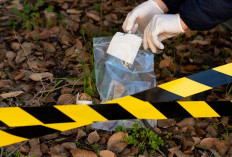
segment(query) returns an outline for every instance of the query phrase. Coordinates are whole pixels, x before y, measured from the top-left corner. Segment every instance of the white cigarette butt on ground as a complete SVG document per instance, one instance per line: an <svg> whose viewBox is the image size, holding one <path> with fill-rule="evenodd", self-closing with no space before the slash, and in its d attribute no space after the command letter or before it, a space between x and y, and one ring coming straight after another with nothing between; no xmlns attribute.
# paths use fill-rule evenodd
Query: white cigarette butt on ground
<svg viewBox="0 0 232 157"><path fill-rule="evenodd" d="M92 104L92 101L83 100L79 100L79 92L76 97L76 104L81 105L88 105Z"/></svg>

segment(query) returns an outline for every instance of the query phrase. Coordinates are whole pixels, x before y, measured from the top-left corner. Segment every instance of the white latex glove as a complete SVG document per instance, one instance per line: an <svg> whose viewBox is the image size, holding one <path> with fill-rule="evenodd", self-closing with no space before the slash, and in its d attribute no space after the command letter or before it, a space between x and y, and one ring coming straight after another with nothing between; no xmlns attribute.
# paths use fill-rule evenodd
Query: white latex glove
<svg viewBox="0 0 232 157"><path fill-rule="evenodd" d="M181 25L180 18L179 14L172 15L170 14L167 14L163 15L155 15L151 20L147 26L144 32L144 49L148 49L149 46L154 54L155 53L157 52L157 48L162 49L164 49L164 45L160 42L168 38L170 38L178 35L185 32L182 27Z"/></svg>
<svg viewBox="0 0 232 157"><path fill-rule="evenodd" d="M143 33L147 25L154 15L158 14L162 14L164 13L162 9L159 6L154 0L149 0L141 4L135 8L129 13L128 14L124 22L122 27L125 33L130 31L133 33L137 32L137 29L139 33Z"/></svg>

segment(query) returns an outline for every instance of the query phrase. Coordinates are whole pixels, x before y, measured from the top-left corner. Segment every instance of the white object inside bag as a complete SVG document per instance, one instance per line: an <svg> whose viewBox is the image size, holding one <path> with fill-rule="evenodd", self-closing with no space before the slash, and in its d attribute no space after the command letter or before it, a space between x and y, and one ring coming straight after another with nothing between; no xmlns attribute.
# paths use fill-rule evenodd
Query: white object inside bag
<svg viewBox="0 0 232 157"><path fill-rule="evenodd" d="M113 56L131 64L133 64L140 47L142 43L142 38L133 34L127 33L129 34L120 33L122 32L117 32L113 37L108 48L107 53Z"/></svg>

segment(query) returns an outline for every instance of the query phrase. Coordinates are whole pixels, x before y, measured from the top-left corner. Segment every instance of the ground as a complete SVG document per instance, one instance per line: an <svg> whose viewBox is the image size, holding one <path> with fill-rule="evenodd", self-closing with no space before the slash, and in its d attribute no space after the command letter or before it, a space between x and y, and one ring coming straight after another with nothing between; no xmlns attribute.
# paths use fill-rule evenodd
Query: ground
<svg viewBox="0 0 232 157"><path fill-rule="evenodd" d="M99 96L95 87L93 49L92 41L93 37L104 36L111 36L118 31L122 31L121 26L128 12L142 1L138 0L112 0L108 1L98 0L57 0L59 1L45 0L22 1L16 0L11 1L5 0L0 0L0 95L0 107L15 106L48 106L57 104L61 105L66 104L75 104L77 94L80 94L79 98L83 100L91 100L95 103L100 103ZM165 47L163 53L154 57L155 69L157 84L160 84L221 65L232 62L232 48L231 33L222 24L217 27L208 31L189 31L184 35L168 40L164 41ZM161 136L165 143L164 148L169 149L170 156L200 156L204 157L209 156L232 156L232 124L231 117L221 117L223 118L185 119L173 119L158 121L158 127L154 130ZM106 153L112 153L106 156L113 156L112 152L118 156L133 156L139 152L140 155L149 156L151 148L142 152L131 144L127 145L127 142L119 141L116 148L121 150L112 149L109 145L110 137L119 135L114 132L96 131L87 126L85 127L62 133L58 133L35 139L19 144L9 146L1 149L5 155L10 152L20 156L78 156L78 154L93 156L97 154L102 156ZM232 100L232 84L228 84L200 94L181 99L182 100ZM153 156L160 156L165 155L161 149ZM101 151L107 149L111 150L111 152ZM13 152L22 152L18 154Z"/></svg>

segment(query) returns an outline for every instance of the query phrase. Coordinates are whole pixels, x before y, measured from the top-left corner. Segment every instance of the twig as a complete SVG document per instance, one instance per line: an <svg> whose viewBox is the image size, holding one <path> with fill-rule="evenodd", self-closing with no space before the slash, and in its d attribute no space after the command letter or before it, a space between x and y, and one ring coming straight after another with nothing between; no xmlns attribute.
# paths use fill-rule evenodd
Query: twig
<svg viewBox="0 0 232 157"><path fill-rule="evenodd" d="M71 99L64 103L65 105L69 103L76 97L78 96L76 95L77 96L73 96Z"/></svg>
<svg viewBox="0 0 232 157"><path fill-rule="evenodd" d="M46 90L46 89L42 80L42 78L40 81L42 85L41 91L42 90ZM41 98L43 94L41 94L40 98Z"/></svg>
<svg viewBox="0 0 232 157"><path fill-rule="evenodd" d="M16 146L16 149L11 152L11 153L6 156L9 157L13 154L21 147L25 144L26 144L27 141L22 142L17 148Z"/></svg>
<svg viewBox="0 0 232 157"><path fill-rule="evenodd" d="M16 34L15 30L13 29L14 34L15 36L18 41L18 42L22 48L25 55L27 59L27 63L32 71L35 72L31 66L30 63L31 62L29 58L23 45L22 45L20 40Z"/></svg>
<svg viewBox="0 0 232 157"><path fill-rule="evenodd" d="M2 146L1 149L0 157L3 157L4 149Z"/></svg>
<svg viewBox="0 0 232 157"><path fill-rule="evenodd" d="M53 89L41 91L41 93L53 92L54 91L60 89L69 85L70 84L65 84L67 85L64 85L60 87L55 88Z"/></svg>
<svg viewBox="0 0 232 157"><path fill-rule="evenodd" d="M222 157L213 149L209 149L214 155L216 157Z"/></svg>
<svg viewBox="0 0 232 157"><path fill-rule="evenodd" d="M48 92L52 92L60 89L69 85L70 84L65 84L67 85L64 85L60 87L54 89L46 90L43 91L42 89L43 89L42 87L41 90L34 96L32 100L33 100L40 94L47 93Z"/></svg>

